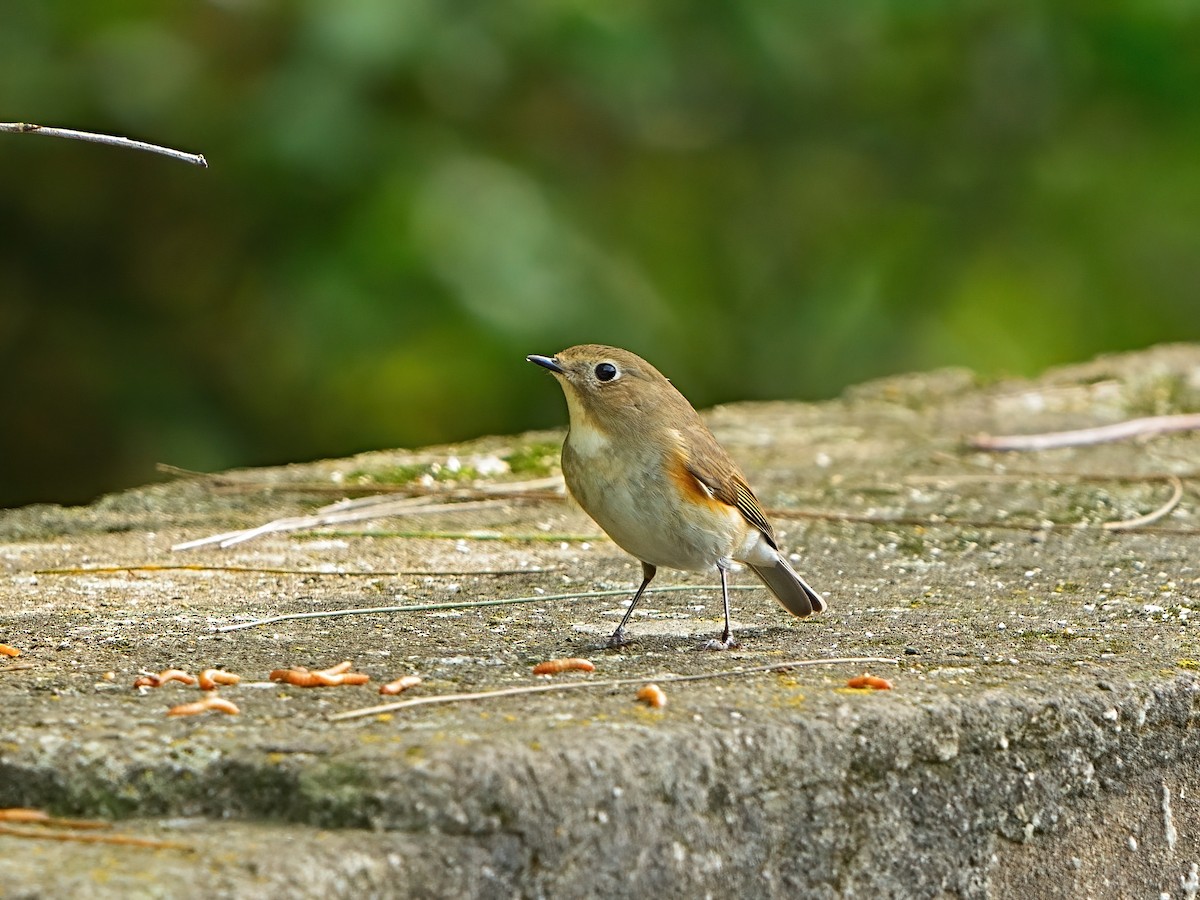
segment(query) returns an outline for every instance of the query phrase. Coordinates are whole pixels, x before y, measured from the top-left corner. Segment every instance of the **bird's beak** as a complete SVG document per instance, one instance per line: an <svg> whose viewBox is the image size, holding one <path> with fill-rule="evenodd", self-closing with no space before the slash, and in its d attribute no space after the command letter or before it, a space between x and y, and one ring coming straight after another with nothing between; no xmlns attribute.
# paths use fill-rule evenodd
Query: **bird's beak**
<svg viewBox="0 0 1200 900"><path fill-rule="evenodd" d="M545 368L556 374L563 374L564 370L555 358L538 355L528 355L526 361L536 364Z"/></svg>

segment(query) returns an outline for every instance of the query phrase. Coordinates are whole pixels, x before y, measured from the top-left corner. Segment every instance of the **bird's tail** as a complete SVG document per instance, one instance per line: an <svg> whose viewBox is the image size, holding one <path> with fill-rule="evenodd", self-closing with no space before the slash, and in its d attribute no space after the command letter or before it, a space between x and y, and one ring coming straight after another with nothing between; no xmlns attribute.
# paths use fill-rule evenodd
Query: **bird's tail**
<svg viewBox="0 0 1200 900"><path fill-rule="evenodd" d="M774 563L760 564L747 563L764 583L782 606L794 615L803 618L815 613L823 612L827 606L826 601L814 590L795 571L781 553Z"/></svg>

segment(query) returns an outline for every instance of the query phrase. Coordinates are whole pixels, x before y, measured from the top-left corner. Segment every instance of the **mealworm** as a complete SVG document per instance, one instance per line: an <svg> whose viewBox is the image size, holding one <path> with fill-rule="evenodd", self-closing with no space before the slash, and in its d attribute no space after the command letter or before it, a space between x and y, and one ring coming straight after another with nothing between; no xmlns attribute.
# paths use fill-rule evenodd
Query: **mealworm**
<svg viewBox="0 0 1200 900"><path fill-rule="evenodd" d="M847 687L858 689L868 688L878 690L889 690L893 689L892 683L884 678L868 675L863 675L851 678L847 682Z"/></svg>
<svg viewBox="0 0 1200 900"><path fill-rule="evenodd" d="M405 675L389 683L382 685L378 692L383 695L394 695L402 693L404 691L421 683L422 679L418 676L414 675Z"/></svg>
<svg viewBox="0 0 1200 900"><path fill-rule="evenodd" d="M316 686L319 682L312 673L301 667L289 669L280 669L272 670L269 674L269 680L273 682L281 682L306 687Z"/></svg>
<svg viewBox="0 0 1200 900"><path fill-rule="evenodd" d="M193 685L197 683L197 678L179 669L167 669L158 674L145 673L134 682L134 687L159 687L171 681L178 681L187 685Z"/></svg>
<svg viewBox="0 0 1200 900"><path fill-rule="evenodd" d="M20 656L21 652L19 649L6 644L0 644L0 655L12 657Z"/></svg>
<svg viewBox="0 0 1200 900"><path fill-rule="evenodd" d="M560 658L545 661L538 664L532 670L534 675L551 675L573 670L591 672L595 670L595 665L588 660L580 658Z"/></svg>
<svg viewBox="0 0 1200 900"><path fill-rule="evenodd" d="M311 671L304 667L294 667L290 669L277 669L270 672L269 677L270 681L279 681L301 687L339 686L344 685L361 685L370 681L370 676L364 673L347 672L352 663L347 661L325 670Z"/></svg>
<svg viewBox="0 0 1200 900"><path fill-rule="evenodd" d="M49 815L45 812L41 810L30 808L5 808L0 810L0 821L18 822L22 823L37 822L43 822L49 820Z"/></svg>
<svg viewBox="0 0 1200 900"><path fill-rule="evenodd" d="M368 683L371 677L365 673L357 673L349 672L343 674L332 676L321 676L325 679L324 684L333 685L359 685Z"/></svg>
<svg viewBox="0 0 1200 900"><path fill-rule="evenodd" d="M636 699L648 705L653 708L663 708L667 703L667 698L665 692L656 684L650 683L639 689L636 695Z"/></svg>
<svg viewBox="0 0 1200 900"><path fill-rule="evenodd" d="M198 683L201 690L208 691L214 690L219 685L231 685L239 683L240 679L238 675L223 670L210 668L201 672L198 679Z"/></svg>
<svg viewBox="0 0 1200 900"><path fill-rule="evenodd" d="M232 715L237 715L241 712L234 703L214 695L210 695L201 700L176 706L167 711L167 716L188 716L197 715L211 710L220 711Z"/></svg>
<svg viewBox="0 0 1200 900"><path fill-rule="evenodd" d="M166 669L157 676L161 685L173 681L178 681L187 685L192 685L196 684L197 679L188 673L178 669Z"/></svg>

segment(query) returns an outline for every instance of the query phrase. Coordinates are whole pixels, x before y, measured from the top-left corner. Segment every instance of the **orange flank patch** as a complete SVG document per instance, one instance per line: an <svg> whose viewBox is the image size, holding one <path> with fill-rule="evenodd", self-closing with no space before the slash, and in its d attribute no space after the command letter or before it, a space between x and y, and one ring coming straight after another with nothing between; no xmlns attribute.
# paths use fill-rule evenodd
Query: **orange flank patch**
<svg viewBox="0 0 1200 900"><path fill-rule="evenodd" d="M725 511L733 508L728 504L718 499L688 470L686 457L681 453L677 453L674 458L669 468L669 473L672 479L679 488L682 496L691 502L711 508Z"/></svg>

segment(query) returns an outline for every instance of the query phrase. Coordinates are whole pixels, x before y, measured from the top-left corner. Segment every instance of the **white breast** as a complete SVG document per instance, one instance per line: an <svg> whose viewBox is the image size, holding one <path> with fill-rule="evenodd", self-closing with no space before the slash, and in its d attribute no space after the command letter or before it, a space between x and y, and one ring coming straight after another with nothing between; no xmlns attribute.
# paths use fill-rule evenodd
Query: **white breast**
<svg viewBox="0 0 1200 900"><path fill-rule="evenodd" d="M592 460L608 456L610 451L610 438L603 432L593 426L587 418L581 415L576 416L573 409L568 439L573 452L583 459ZM572 401L569 394L569 406Z"/></svg>

